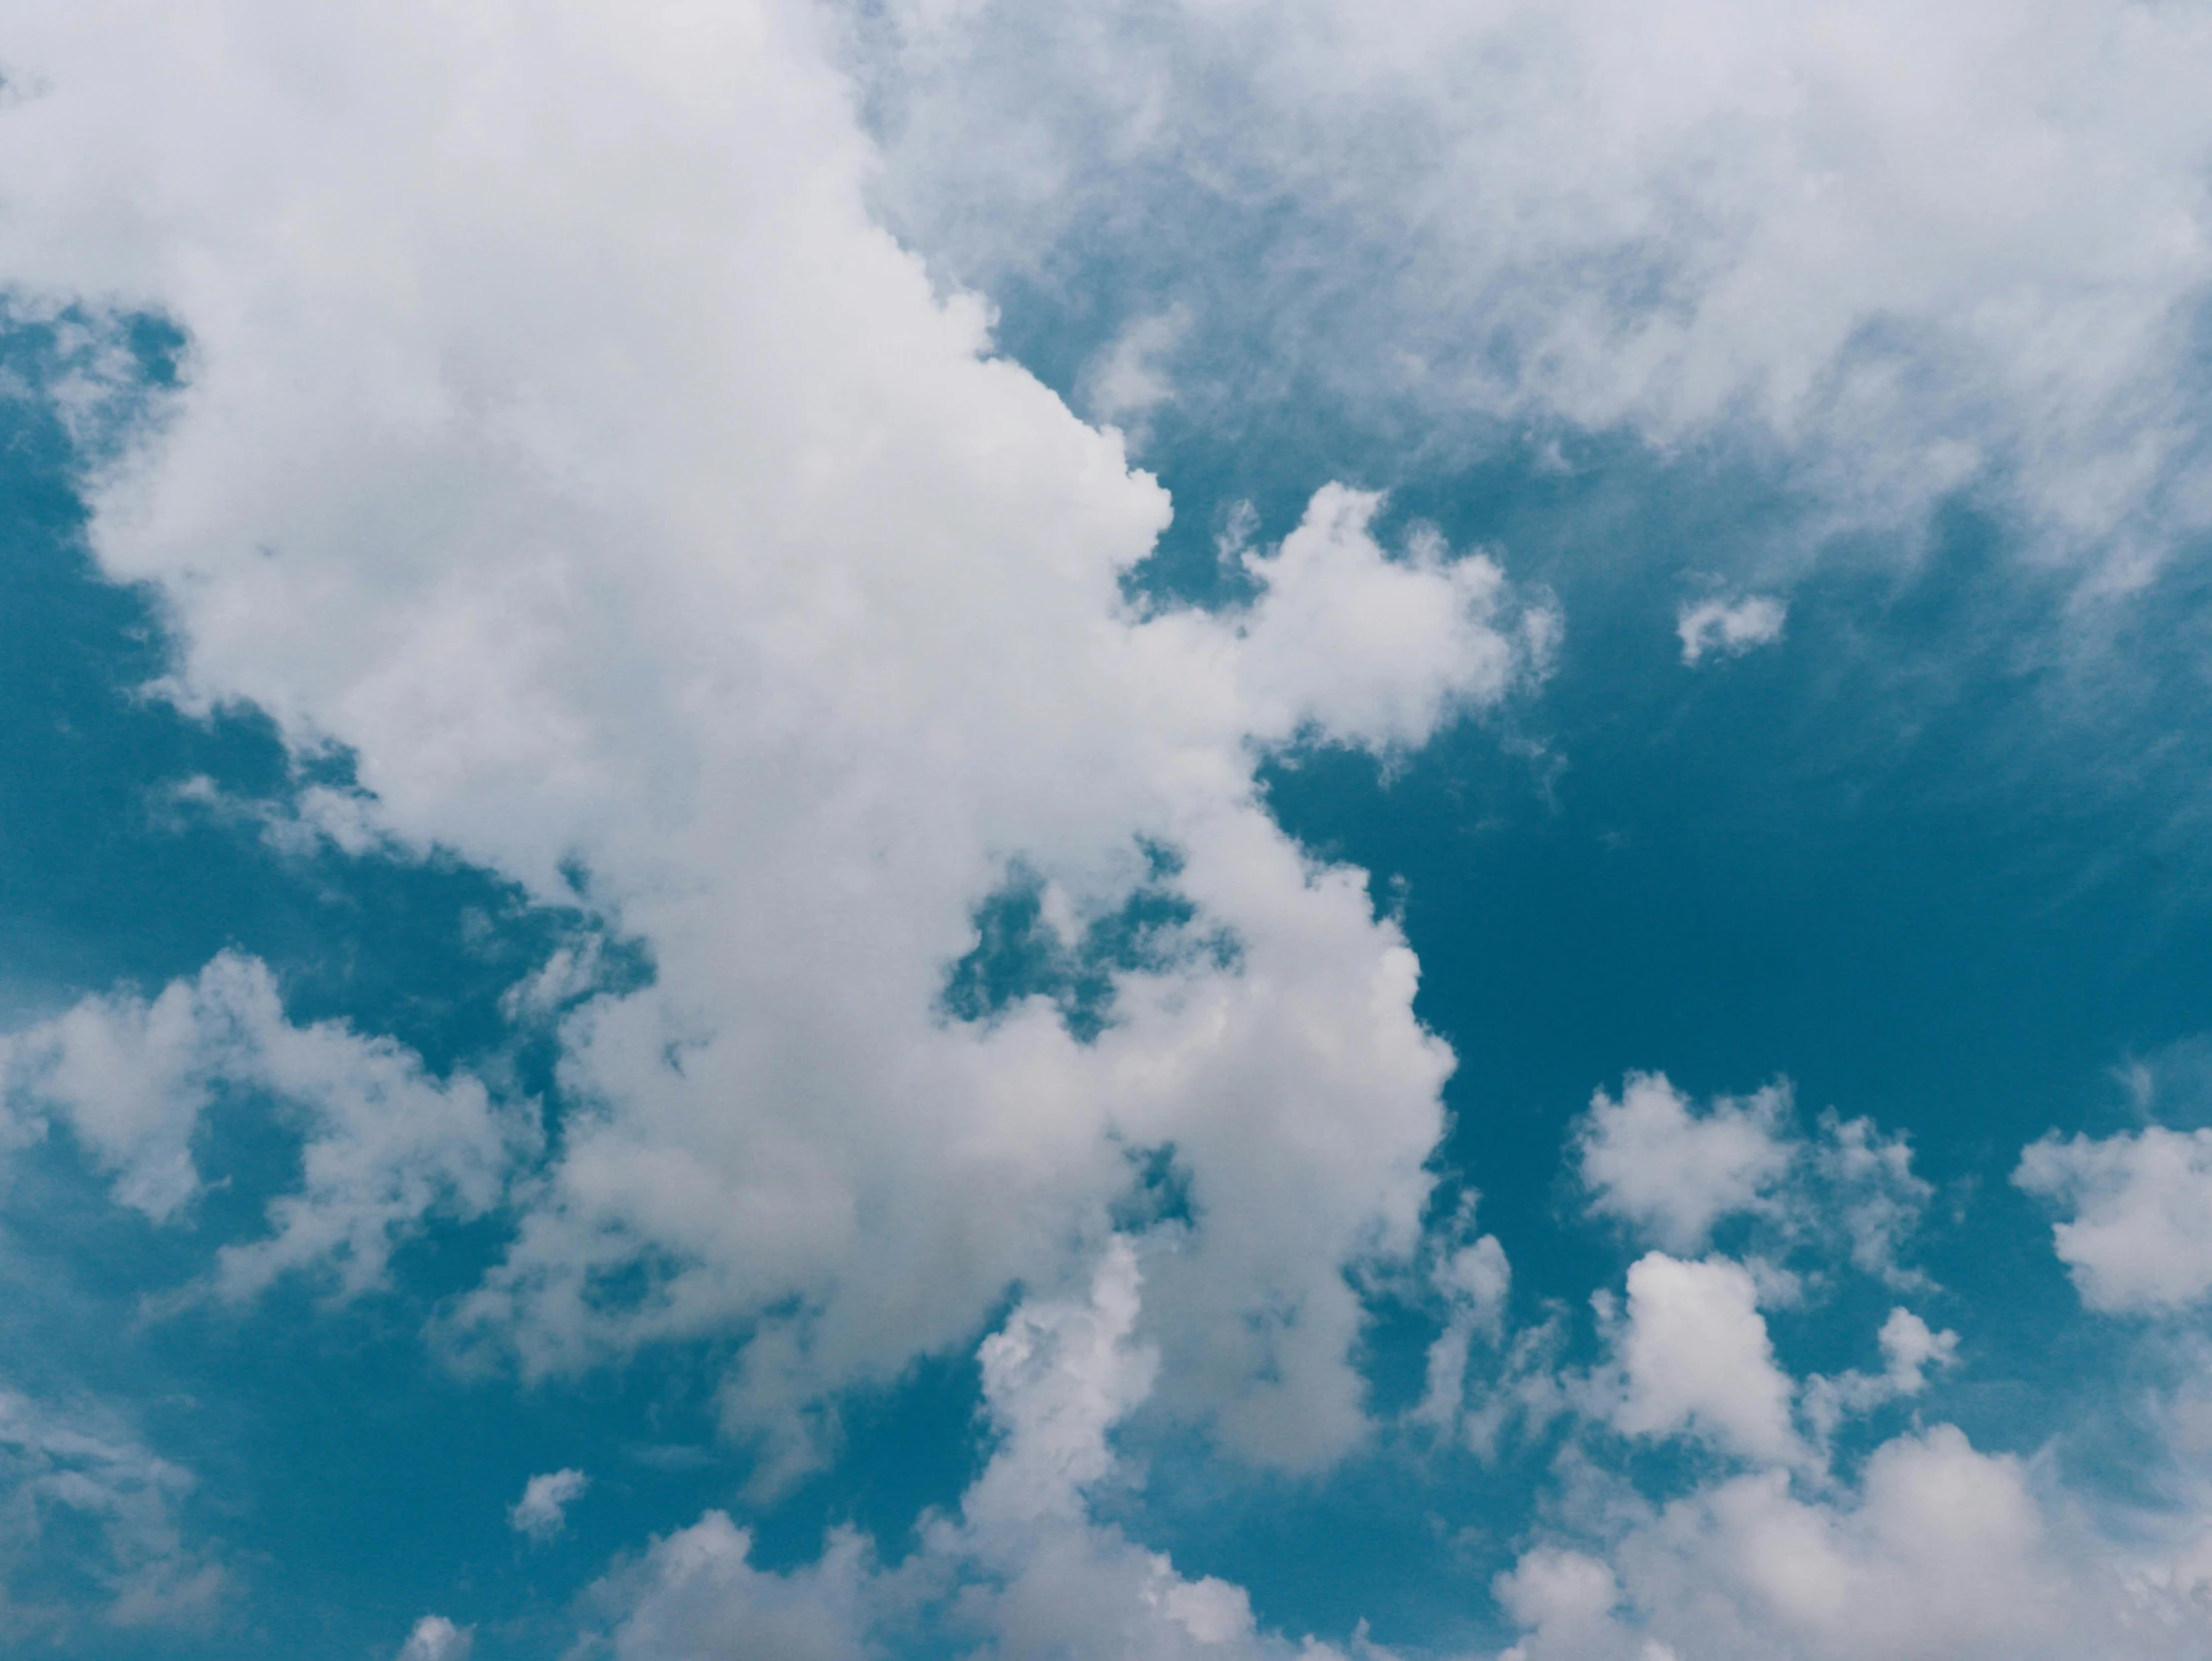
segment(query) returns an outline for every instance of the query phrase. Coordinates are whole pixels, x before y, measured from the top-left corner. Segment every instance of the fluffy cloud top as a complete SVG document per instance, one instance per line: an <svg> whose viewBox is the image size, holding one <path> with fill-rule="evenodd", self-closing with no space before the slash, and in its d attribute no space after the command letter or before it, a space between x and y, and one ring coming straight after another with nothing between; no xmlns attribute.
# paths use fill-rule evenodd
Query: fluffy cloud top
<svg viewBox="0 0 2212 1661"><path fill-rule="evenodd" d="M2057 1254L2066 1262L2084 1303L2094 1309L2168 1311L2194 1304L2212 1290L2212 1131L2179 1132L2154 1126L2100 1140L2049 1136L2025 1150L2012 1181L2071 1214L2052 1229Z"/></svg>
<svg viewBox="0 0 2212 1661"><path fill-rule="evenodd" d="M458 1626L443 1616L426 1615L417 1622L399 1651L397 1661L467 1661L473 1652L474 1634L472 1629Z"/></svg>
<svg viewBox="0 0 2212 1661"><path fill-rule="evenodd" d="M1218 1579L1182 1577L1165 1558L1091 1520L1088 1494L1117 1473L1109 1433L1143 1398L1153 1372L1152 1355L1135 1338L1140 1278L1133 1249L1118 1238L1106 1247L1087 1297L1029 1300L982 1346L986 1407L998 1446L953 1517L926 1518L919 1547L896 1572L880 1568L871 1542L847 1528L833 1532L818 1560L778 1574L751 1565L751 1535L719 1511L657 1542L641 1560L602 1582L593 1595L608 1621L599 1638L620 1661L705 1653L762 1653L804 1661L855 1661L913 1646L951 1645L1016 1661L1344 1661L1338 1650L1311 1640L1295 1645L1258 1631L1244 1590Z"/></svg>

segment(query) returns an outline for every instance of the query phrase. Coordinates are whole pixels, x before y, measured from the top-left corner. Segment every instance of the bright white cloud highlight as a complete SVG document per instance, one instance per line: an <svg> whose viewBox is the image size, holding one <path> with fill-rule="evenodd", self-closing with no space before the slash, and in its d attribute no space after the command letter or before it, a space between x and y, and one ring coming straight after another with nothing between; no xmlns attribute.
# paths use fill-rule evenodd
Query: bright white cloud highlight
<svg viewBox="0 0 2212 1661"><path fill-rule="evenodd" d="M992 346L982 303L952 296L868 217L873 160L812 11L792 2L450 8L417 0L365 12L296 12L249 0L34 2L10 19L11 84L39 89L0 113L1 254L30 304L160 308L191 333L190 384L96 492L95 546L108 571L160 586L181 629L180 700L252 699L302 752L345 743L376 805L344 833L446 848L564 901L586 871L589 901L650 945L657 984L583 1009L564 1026L565 1137L504 1263L454 1312L450 1334L545 1370L759 1322L723 1400L733 1431L768 1437L787 1472L810 1459L794 1405L971 1338L1010 1282L1053 1283L1104 1238L1133 1150L1173 1144L1199 1223L1148 1296L1164 1409L1210 1423L1247 1458L1309 1467L1365 1434L1348 1258L1413 1253L1450 1055L1412 1016L1417 965L1356 871L1316 863L1281 835L1253 793L1255 756L1297 738L1402 748L1538 671L1557 619L1519 607L1487 557L1376 542L1373 497L1327 488L1278 547L1251 551L1256 598L1237 615L1135 611L1120 586L1167 516L1159 488ZM1144 845L1173 849L1192 922L1118 977L1112 1025L1086 1045L1039 999L965 1025L938 998L984 900L1019 860L1088 925L1148 879ZM242 1285L334 1244L302 1221L230 1271ZM146 1153L149 1205L186 1193L182 1164ZM371 1250L394 1212L371 1205L362 1218L348 1242Z"/></svg>
<svg viewBox="0 0 2212 1661"><path fill-rule="evenodd" d="M1755 1279L1742 1265L1720 1258L1689 1262L1653 1251L1634 1264L1628 1273L1626 1321L1617 1346L1624 1387L1611 1412L1612 1422L1628 1435L1692 1434L1745 1457L1782 1464L1796 1463L1807 1456L1792 1422L1794 1384L1779 1368L1762 1314Z"/></svg>
<svg viewBox="0 0 2212 1661"><path fill-rule="evenodd" d="M1682 662L1693 668L1708 657L1736 657L1782 638L1787 615L1787 603L1774 597L1753 595L1732 601L1718 598L1683 605L1678 613L1677 630L1682 646Z"/></svg>
<svg viewBox="0 0 2212 1661"><path fill-rule="evenodd" d="M527 1480L522 1496L508 1509L510 1527L538 1541L549 1540L565 1530L566 1508L586 1491L590 1480L583 1471L571 1467L534 1475Z"/></svg>
<svg viewBox="0 0 2212 1661"><path fill-rule="evenodd" d="M2196 1303L2212 1290L2212 1131L2179 1132L2153 1126L2096 1141L2080 1135L2066 1142L2053 1135L2025 1149L2012 1181L2070 1215L2053 1228L2054 1245L2086 1305L2106 1311L2173 1311Z"/></svg>

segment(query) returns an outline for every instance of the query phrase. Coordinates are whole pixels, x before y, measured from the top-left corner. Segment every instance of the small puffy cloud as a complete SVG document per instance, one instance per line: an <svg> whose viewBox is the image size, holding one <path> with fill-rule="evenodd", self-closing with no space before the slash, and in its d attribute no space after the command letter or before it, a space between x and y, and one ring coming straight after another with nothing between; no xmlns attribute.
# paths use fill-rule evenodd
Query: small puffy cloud
<svg viewBox="0 0 2212 1661"><path fill-rule="evenodd" d="M1899 1288L1923 1283L1923 1277L1899 1262L1899 1253L1920 1220L1934 1191L1912 1173L1910 1148L1902 1136L1884 1136L1868 1119L1845 1120L1829 1110L1809 1134L1800 1126L1789 1081L1779 1081L1747 1097L1717 1097L1701 1108L1660 1074L1631 1073L1618 1100L1601 1089L1572 1135L1573 1157L1592 1215L1623 1223L1634 1237L1676 1254L1701 1250L1724 1221L1750 1218L1764 1248L1783 1253L1819 1247ZM1789 1270L1773 1262L1764 1271L1780 1276Z"/></svg>
<svg viewBox="0 0 2212 1661"><path fill-rule="evenodd" d="M1885 1365L1885 1380L1898 1395L1913 1395L1924 1387L1928 1370L1947 1367L1955 1361L1958 1338L1956 1332L1931 1329L1924 1320L1905 1308L1892 1308L1877 1336Z"/></svg>
<svg viewBox="0 0 2212 1661"><path fill-rule="evenodd" d="M1714 598L1694 603L1685 602L1678 612L1677 625L1684 665L1694 667L1707 657L1736 657L1782 638L1787 616L1786 602L1769 596L1749 596L1733 600Z"/></svg>
<svg viewBox="0 0 2212 1661"><path fill-rule="evenodd" d="M172 1221L202 1190L191 1147L206 1110L219 1094L260 1096L302 1140L302 1186L270 1203L268 1236L221 1248L214 1284L225 1297L250 1297L288 1270L323 1269L350 1295L380 1284L393 1246L433 1212L476 1219L500 1202L514 1164L536 1146L537 1126L528 1109L495 1103L480 1082L463 1074L439 1081L404 1047L333 1020L300 1026L287 1020L274 978L258 959L227 951L148 1001L127 993L88 998L51 1021L0 1040L0 1074L16 1117L58 1117L110 1180L114 1200L160 1222Z"/></svg>
<svg viewBox="0 0 2212 1661"><path fill-rule="evenodd" d="M2054 1245L2085 1304L2097 1310L2167 1312L2196 1304L2212 1292L2212 1129L2184 1133L2153 1126L2103 1139L2046 1137L2025 1150L2012 1178L2015 1185L2069 1214L2053 1228Z"/></svg>
<svg viewBox="0 0 2212 1661"><path fill-rule="evenodd" d="M1783 1464L1800 1462L1806 1455L1793 1423L1794 1382L1779 1368L1759 1304L1756 1281L1742 1265L1720 1258L1689 1262L1653 1251L1631 1267L1628 1277L1626 1321L1615 1342L1622 1389L1610 1407L1611 1423L1626 1434L1652 1436L1690 1434L1743 1457Z"/></svg>
<svg viewBox="0 0 2212 1661"><path fill-rule="evenodd" d="M589 1478L580 1469L564 1468L555 1471L533 1475L526 1482L523 1494L508 1510L509 1526L539 1542L553 1538L564 1530L566 1507L583 1494L589 1485Z"/></svg>
<svg viewBox="0 0 2212 1661"><path fill-rule="evenodd" d="M1287 738L1308 722L1328 738L1377 750L1421 744L1455 710L1495 703L1518 675L1544 673L1560 625L1556 613L1540 604L1516 612L1501 567L1480 552L1453 558L1434 531L1416 532L1401 559L1388 558L1371 531L1382 495L1328 484L1313 496L1298 527L1274 551L1247 550L1241 561L1264 590L1241 621L1240 671L1250 692L1255 733Z"/></svg>
<svg viewBox="0 0 2212 1661"><path fill-rule="evenodd" d="M472 1628L458 1626L448 1618L434 1614L423 1616L412 1629L397 1654L397 1661L467 1661L473 1650L474 1634Z"/></svg>
<svg viewBox="0 0 2212 1661"><path fill-rule="evenodd" d="M1794 1153L1786 1121L1792 1099L1787 1085L1770 1086L1747 1098L1717 1098L1702 1113L1661 1074L1632 1073L1617 1100L1599 1090L1576 1135L1579 1169L1594 1215L1617 1219L1649 1237L1665 1250L1688 1251L1700 1248L1723 1217L1771 1208L1773 1192L1793 1166Z"/></svg>

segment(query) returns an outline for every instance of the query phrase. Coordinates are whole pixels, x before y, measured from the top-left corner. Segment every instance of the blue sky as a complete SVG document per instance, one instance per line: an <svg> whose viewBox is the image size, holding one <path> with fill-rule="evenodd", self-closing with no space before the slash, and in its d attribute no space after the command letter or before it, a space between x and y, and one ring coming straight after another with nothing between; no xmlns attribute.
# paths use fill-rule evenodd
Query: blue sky
<svg viewBox="0 0 2212 1661"><path fill-rule="evenodd" d="M2199 1656L2212 1646L2206 1306L2212 1285L2212 875L2204 827L2210 124L2204 19L2186 7L1513 6L872 4L403 6L346 19L259 5L21 2L0 34L0 1649L88 1657L1539 1661Z"/></svg>

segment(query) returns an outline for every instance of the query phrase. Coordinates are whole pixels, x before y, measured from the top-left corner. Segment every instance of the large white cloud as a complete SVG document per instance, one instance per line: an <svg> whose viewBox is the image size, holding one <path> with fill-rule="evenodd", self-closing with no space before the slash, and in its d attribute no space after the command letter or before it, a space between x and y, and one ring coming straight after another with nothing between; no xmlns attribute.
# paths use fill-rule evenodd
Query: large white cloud
<svg viewBox="0 0 2212 1661"><path fill-rule="evenodd" d="M859 29L893 140L883 198L922 245L985 280L1020 277L1148 316L1178 308L1188 327L1150 371L1231 419L1325 387L1359 416L1396 394L1427 433L1469 414L1633 428L1666 446L1724 431L1796 454L1845 517L1907 523L1937 491L1992 472L2061 545L2125 578L2206 513L2205 416L2189 342L2212 275L2212 228L2203 181L2212 123L2201 95L2212 47L2191 9L2132 2L1908 4L1489 0L1376 8L1342 0L1207 0L1078 11L1025 0L899 0ZM1132 295L1100 288L1097 267L1135 272Z"/></svg>
<svg viewBox="0 0 2212 1661"><path fill-rule="evenodd" d="M991 344L980 302L940 296L863 205L872 160L809 11L795 4L396 6L313 14L263 0L20 6L6 42L17 98L0 117L0 258L31 304L162 308L190 333L187 387L97 489L94 544L111 573L158 583L177 625L181 700L253 699L301 750L350 745L380 832L486 863L557 899L585 871L589 900L650 945L657 984L591 1004L563 1030L568 1120L506 1262L454 1316L454 1338L513 1348L530 1368L572 1366L651 1338L756 1327L724 1405L740 1429L790 1428L792 1404L972 1334L1009 1281L1051 1277L1102 1233L1137 1149L1172 1144L1196 1220L1186 1248L1154 1277L1163 1403L1213 1420L1250 1457L1296 1464L1329 1458L1363 1433L1348 1258L1412 1248L1451 1056L1411 1015L1416 963L1354 870L1315 864L1254 800L1254 752L1303 734L1390 749L1497 698L1540 661L1556 624L1516 618L1496 568L1421 539L1395 558L1371 534L1372 497L1323 490L1297 533L1248 559L1257 597L1238 614L1143 613L1119 586L1167 516L1162 492ZM1190 922L1157 930L1097 1043L1078 1042L1044 998L961 1023L939 999L980 903L1016 864L1051 880L1073 929L1113 913L1151 868L1146 845L1173 849Z"/></svg>

